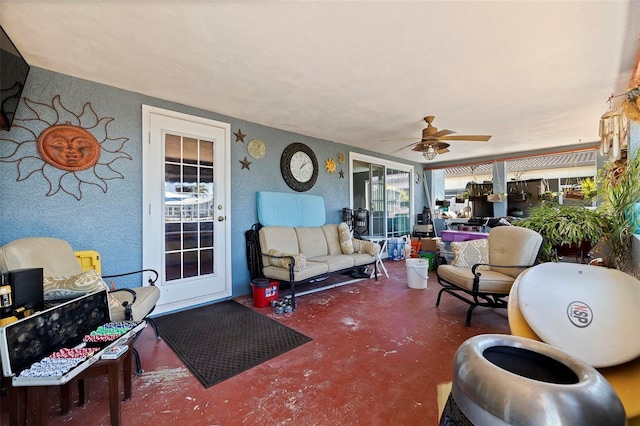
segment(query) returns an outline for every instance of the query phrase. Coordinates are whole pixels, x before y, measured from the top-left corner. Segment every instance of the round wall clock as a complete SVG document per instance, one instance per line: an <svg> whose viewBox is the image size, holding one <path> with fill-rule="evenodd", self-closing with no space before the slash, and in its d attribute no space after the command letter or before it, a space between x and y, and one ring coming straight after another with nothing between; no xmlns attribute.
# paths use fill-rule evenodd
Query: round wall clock
<svg viewBox="0 0 640 426"><path fill-rule="evenodd" d="M298 192L303 192L308 190L313 187L316 182L318 175L318 164L317 159L313 151L306 145L302 143L292 143L286 147L282 154L280 163L282 176L289 187Z"/></svg>

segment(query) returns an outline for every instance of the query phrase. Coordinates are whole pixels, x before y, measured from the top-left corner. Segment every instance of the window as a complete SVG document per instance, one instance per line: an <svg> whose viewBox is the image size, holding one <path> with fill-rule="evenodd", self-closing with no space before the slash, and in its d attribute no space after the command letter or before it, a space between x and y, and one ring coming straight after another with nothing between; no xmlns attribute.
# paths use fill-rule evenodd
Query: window
<svg viewBox="0 0 640 426"><path fill-rule="evenodd" d="M413 191L412 178L414 171L413 166L389 161L356 153L350 153L351 197L351 207L356 213L356 217L363 218L363 211L366 210L367 224L360 223L356 230L362 235L369 235L395 237L410 234L412 229L413 203Z"/></svg>

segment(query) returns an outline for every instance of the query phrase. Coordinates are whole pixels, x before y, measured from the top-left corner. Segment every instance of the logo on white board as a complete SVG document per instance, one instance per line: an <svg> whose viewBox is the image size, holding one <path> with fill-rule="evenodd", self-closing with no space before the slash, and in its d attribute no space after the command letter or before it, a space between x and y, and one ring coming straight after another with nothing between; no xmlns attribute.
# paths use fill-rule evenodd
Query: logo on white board
<svg viewBox="0 0 640 426"><path fill-rule="evenodd" d="M579 301L573 301L568 306L567 313L570 320L576 327L582 328L586 327L590 325L593 319L593 313L590 307L586 303Z"/></svg>

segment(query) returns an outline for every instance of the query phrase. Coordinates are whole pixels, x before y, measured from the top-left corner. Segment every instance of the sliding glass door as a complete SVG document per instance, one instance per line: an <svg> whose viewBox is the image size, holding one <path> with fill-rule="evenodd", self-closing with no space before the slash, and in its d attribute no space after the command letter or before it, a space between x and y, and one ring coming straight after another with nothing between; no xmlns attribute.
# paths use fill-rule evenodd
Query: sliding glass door
<svg viewBox="0 0 640 426"><path fill-rule="evenodd" d="M350 153L351 183L351 206L355 215L368 216L367 226L360 227L356 226L356 230L362 235L394 237L410 234L412 228L413 202L413 189L412 185L413 167L408 165L388 161L355 153Z"/></svg>

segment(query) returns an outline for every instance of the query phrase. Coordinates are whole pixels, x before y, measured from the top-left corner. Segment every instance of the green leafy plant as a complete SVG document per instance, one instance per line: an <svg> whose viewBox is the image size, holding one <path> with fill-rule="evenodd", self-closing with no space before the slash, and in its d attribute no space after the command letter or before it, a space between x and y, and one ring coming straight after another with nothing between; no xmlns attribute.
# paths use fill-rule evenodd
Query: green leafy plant
<svg viewBox="0 0 640 426"><path fill-rule="evenodd" d="M599 194L602 199L602 203L599 208L609 217L610 230L607 236L609 246L612 252L612 258L610 262L613 267L636 277L640 278L639 266L634 264L632 260L632 249L633 233L640 224L640 215L635 208L635 203L640 202L640 149L636 149L633 154L629 153L628 161L620 163L607 163L599 173L599 179L600 187Z"/></svg>
<svg viewBox="0 0 640 426"><path fill-rule="evenodd" d="M609 221L607 216L596 210L577 205L562 205L552 202L546 202L529 210L529 216L514 223L515 225L534 230L541 234L544 240L541 256L543 261L552 261L557 260L558 250L565 246L581 246L586 243L590 248L603 238L609 231Z"/></svg>
<svg viewBox="0 0 640 426"><path fill-rule="evenodd" d="M595 179L589 177L579 180L579 184L581 189L584 194L584 200L589 203L594 202L598 197L598 184Z"/></svg>

